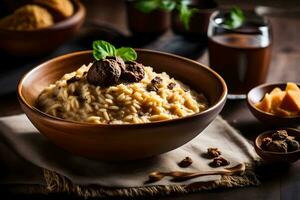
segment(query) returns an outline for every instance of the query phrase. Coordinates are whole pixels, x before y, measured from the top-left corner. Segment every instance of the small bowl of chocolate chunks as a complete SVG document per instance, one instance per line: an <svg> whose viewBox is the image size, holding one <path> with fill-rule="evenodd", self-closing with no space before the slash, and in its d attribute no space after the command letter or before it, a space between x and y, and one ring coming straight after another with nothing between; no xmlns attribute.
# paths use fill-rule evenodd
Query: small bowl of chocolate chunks
<svg viewBox="0 0 300 200"><path fill-rule="evenodd" d="M259 135L255 140L255 149L258 155L265 161L269 163L292 163L297 161L300 157L300 130L291 128L276 129L278 130L267 131Z"/></svg>

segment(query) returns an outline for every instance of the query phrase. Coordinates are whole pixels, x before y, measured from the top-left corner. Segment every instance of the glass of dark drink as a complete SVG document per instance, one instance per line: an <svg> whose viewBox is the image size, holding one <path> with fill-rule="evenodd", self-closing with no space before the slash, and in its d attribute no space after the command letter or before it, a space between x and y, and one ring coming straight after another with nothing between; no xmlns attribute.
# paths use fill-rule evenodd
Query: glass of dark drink
<svg viewBox="0 0 300 200"><path fill-rule="evenodd" d="M229 10L225 10L221 11L217 11L212 14L208 28L209 48L209 58L210 66L224 78L227 84L229 92L228 98L233 99L238 99L245 98L248 91L254 87L265 82L267 76L271 55L272 37L270 24L266 19L251 12L244 12L245 17L243 22L239 27L232 29L225 25L226 16L229 14Z"/></svg>

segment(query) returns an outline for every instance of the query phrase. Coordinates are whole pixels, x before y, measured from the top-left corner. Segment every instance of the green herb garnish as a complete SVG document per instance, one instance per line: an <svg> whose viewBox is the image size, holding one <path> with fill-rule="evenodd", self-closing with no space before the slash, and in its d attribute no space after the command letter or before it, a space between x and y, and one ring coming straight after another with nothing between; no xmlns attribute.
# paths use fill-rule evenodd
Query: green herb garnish
<svg viewBox="0 0 300 200"><path fill-rule="evenodd" d="M191 17L196 13L199 12L199 9L195 8L189 8L188 6L188 2L186 1L182 1L177 7L177 8L179 12L180 19L184 26L186 30L189 30L189 25Z"/></svg>
<svg viewBox="0 0 300 200"><path fill-rule="evenodd" d="M122 47L118 49L116 49L114 45L113 45L108 42L102 40L98 40L93 42L93 55L96 60L102 60L109 56L113 56L113 57L117 56L121 57L124 61L133 61L137 59L137 54L133 48L127 47Z"/></svg>
<svg viewBox="0 0 300 200"><path fill-rule="evenodd" d="M240 27L243 23L245 19L244 13L243 12L240 8L236 7L232 7L234 8L231 8L228 14L225 18L224 25L227 27L225 28L234 29Z"/></svg>
<svg viewBox="0 0 300 200"><path fill-rule="evenodd" d="M140 11L144 13L149 13L155 10L159 10L158 9L166 11L170 11L174 9L176 5L176 2L173 0L136 0L135 5L136 8Z"/></svg>
<svg viewBox="0 0 300 200"><path fill-rule="evenodd" d="M137 59L137 55L136 51L132 48L128 47L122 47L118 49L117 50L117 56L119 56L125 61L133 61Z"/></svg>

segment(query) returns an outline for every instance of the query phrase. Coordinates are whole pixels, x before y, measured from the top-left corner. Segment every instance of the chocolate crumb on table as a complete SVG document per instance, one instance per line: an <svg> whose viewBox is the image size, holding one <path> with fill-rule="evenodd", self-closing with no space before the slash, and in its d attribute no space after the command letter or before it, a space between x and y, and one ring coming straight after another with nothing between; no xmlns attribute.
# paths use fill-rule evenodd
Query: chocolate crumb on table
<svg viewBox="0 0 300 200"><path fill-rule="evenodd" d="M189 166L193 163L193 160L189 157L187 157L185 158L177 164L179 165L177 166L184 168L188 167Z"/></svg>
<svg viewBox="0 0 300 200"><path fill-rule="evenodd" d="M219 158L214 158L214 160L208 164L212 167L215 167L226 166L230 164L230 162L226 160L226 159L222 157L217 157Z"/></svg>
<svg viewBox="0 0 300 200"><path fill-rule="evenodd" d="M210 158L215 158L221 155L221 153L219 149L217 148L208 148L207 151L207 157Z"/></svg>

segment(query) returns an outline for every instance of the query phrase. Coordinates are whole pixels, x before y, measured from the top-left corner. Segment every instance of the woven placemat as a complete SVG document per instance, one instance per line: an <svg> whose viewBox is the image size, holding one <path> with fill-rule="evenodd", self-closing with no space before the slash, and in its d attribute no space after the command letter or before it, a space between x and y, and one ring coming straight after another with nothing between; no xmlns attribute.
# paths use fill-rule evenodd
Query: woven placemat
<svg viewBox="0 0 300 200"><path fill-rule="evenodd" d="M247 165L246 170L242 175L230 176L224 176L218 181L201 182L188 185L150 186L126 188L116 188L102 187L98 185L77 185L73 183L67 178L55 172L43 169L43 173L46 185L36 185L32 184L20 185L7 185L1 188L4 191L15 194L25 194L29 195L33 194L38 195L63 194L67 194L83 198L105 198L112 197L116 198L125 197L159 197L173 195L181 195L189 193L194 193L206 190L221 189L233 188L251 186L256 186L261 185L251 166Z"/></svg>
<svg viewBox="0 0 300 200"><path fill-rule="evenodd" d="M97 197L150 197L157 196L178 195L197 192L205 190L221 189L238 187L255 186L261 185L259 180L254 172L253 165L246 165L246 170L242 175L222 176L220 180L216 181L203 182L193 183L189 185L160 185L140 187L120 188L102 187L98 185L77 185L73 183L67 178L55 172L44 169L44 177L47 185L46 188L48 193L66 193L86 198ZM44 192L42 191L35 191L38 192Z"/></svg>

